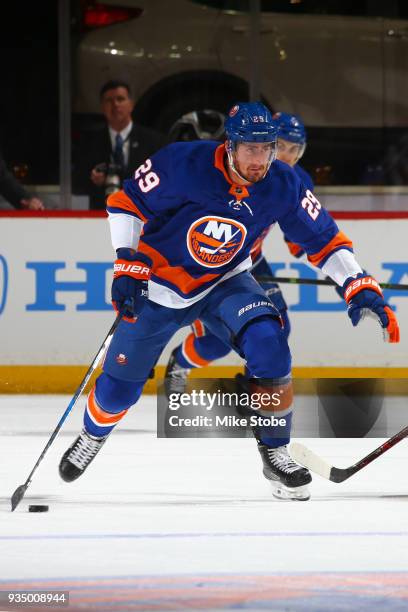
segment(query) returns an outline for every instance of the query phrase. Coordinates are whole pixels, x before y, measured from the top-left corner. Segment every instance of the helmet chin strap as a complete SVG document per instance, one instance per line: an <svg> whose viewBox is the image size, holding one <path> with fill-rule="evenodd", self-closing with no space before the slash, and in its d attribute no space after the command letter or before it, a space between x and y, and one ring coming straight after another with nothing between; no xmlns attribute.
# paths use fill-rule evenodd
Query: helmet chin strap
<svg viewBox="0 0 408 612"><path fill-rule="evenodd" d="M251 183L248 178L244 177L238 170L235 165L234 158L234 146L232 141L227 141L226 149L228 158L229 165L233 171L241 180ZM276 157L276 149L275 151L275 156L272 152L269 162L267 164L266 169L260 180L262 180L266 175L272 163Z"/></svg>
<svg viewBox="0 0 408 612"><path fill-rule="evenodd" d="M237 176L242 180L249 183L250 181L245 177L241 175L241 174L236 167L234 161L233 153L229 151L227 152L228 156L228 160L230 167Z"/></svg>

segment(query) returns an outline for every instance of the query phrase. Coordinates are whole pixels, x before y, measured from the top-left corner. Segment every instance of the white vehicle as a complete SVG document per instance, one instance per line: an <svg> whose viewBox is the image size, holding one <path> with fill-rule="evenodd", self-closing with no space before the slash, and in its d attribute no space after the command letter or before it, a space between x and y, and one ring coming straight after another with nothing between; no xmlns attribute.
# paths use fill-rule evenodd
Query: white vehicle
<svg viewBox="0 0 408 612"><path fill-rule="evenodd" d="M83 118L99 111L99 89L110 78L122 78L130 83L136 99L135 115L138 121L167 133L174 131L179 138L220 137L223 114L234 101L248 99L248 86L252 66L249 0L106 0L103 5L95 3L85 8L82 17L88 27L78 46L75 72L76 86L74 112ZM380 154L385 142L383 129L408 127L408 4L397 0L382 2L335 0L329 2L318 0L262 0L259 47L262 98L272 110L282 110L300 115L308 128L318 154L320 142L327 142L328 134L343 160L345 149L354 144L365 158L371 152ZM354 128L352 140L349 129Z"/></svg>

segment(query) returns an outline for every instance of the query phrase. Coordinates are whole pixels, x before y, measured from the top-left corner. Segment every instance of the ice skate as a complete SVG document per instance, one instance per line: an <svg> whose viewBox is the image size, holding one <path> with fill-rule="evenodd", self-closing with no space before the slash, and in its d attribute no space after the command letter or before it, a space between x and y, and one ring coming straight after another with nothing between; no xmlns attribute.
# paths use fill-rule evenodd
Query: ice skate
<svg viewBox="0 0 408 612"><path fill-rule="evenodd" d="M165 379L164 383L166 396L169 398L170 394L180 394L185 392L187 385L188 376L191 370L190 368L184 368L178 364L175 356L177 348L171 354L165 373Z"/></svg>
<svg viewBox="0 0 408 612"><path fill-rule="evenodd" d="M62 479L67 482L71 482L77 479L85 470L94 458L101 448L106 440L108 436L101 438L93 437L84 430L81 433L64 454L59 465L59 473Z"/></svg>
<svg viewBox="0 0 408 612"><path fill-rule="evenodd" d="M266 479L270 480L273 490L273 495L280 499L287 499L301 501L307 501L310 497L310 493L307 485L312 481L311 473L305 468L295 462L290 456L286 445L276 448L270 447L257 440L259 450L263 463L263 473Z"/></svg>

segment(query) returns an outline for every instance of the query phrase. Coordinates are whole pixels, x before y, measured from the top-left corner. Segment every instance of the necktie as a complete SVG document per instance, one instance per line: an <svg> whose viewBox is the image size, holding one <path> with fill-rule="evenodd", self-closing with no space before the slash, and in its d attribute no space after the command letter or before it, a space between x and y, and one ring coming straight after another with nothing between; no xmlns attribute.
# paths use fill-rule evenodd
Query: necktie
<svg viewBox="0 0 408 612"><path fill-rule="evenodd" d="M124 163L124 158L123 147L124 141L120 133L117 133L115 139L115 147L113 153L113 157L116 164L123 168L125 164Z"/></svg>

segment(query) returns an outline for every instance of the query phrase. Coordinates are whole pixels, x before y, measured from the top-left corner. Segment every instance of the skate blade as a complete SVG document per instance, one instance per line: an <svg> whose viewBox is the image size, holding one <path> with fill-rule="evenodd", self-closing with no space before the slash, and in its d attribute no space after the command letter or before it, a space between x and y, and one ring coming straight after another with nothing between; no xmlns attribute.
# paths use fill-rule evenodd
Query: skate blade
<svg viewBox="0 0 408 612"><path fill-rule="evenodd" d="M302 501L306 501L310 499L310 492L307 485L305 485L298 487L288 487L282 484L282 483L270 481L270 483L272 490L272 494L275 498L283 500Z"/></svg>

